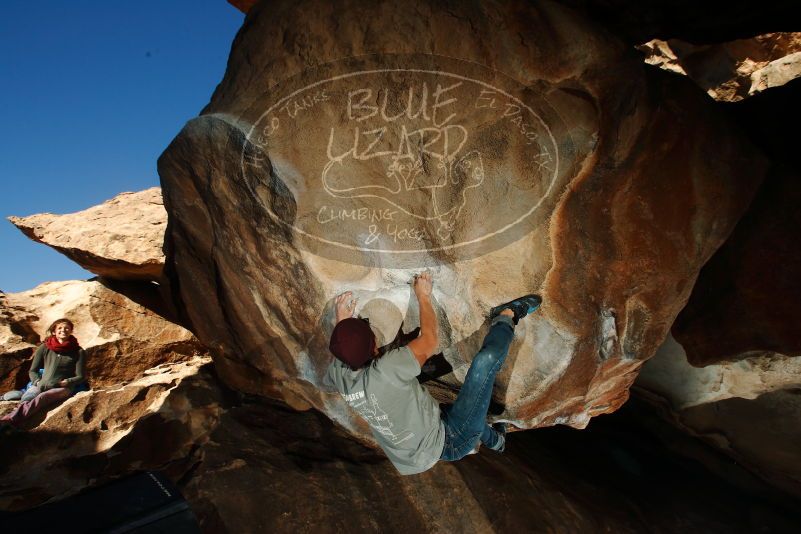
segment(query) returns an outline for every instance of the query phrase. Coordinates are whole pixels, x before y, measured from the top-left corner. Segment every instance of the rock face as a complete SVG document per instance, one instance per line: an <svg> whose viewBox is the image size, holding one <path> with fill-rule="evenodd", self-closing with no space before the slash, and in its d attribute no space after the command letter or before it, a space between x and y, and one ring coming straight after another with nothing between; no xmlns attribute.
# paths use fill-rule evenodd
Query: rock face
<svg viewBox="0 0 801 534"><path fill-rule="evenodd" d="M669 400L675 410L680 411L694 406L711 403L731 398L755 399L764 393L785 389L801 388L801 358L772 353L754 353L749 357L731 363L711 364L704 367L694 367L689 363L684 349L670 334L652 359L645 363L636 381L636 385Z"/></svg>
<svg viewBox="0 0 801 534"><path fill-rule="evenodd" d="M67 317L75 323L75 336L87 351L87 370L92 387L104 387L131 381L139 377L145 370L164 363L187 360L204 351L196 338L187 330L166 320L146 307L115 291L98 281L70 281L66 282L47 282L29 291L0 295L0 388L3 392L24 386L28 381L31 352L44 340L48 326L58 318ZM153 308L158 296L156 288L145 284L138 286L139 301Z"/></svg>
<svg viewBox="0 0 801 534"><path fill-rule="evenodd" d="M776 487L801 497L801 460L798 449L798 444L801 437L801 389L795 388L768 392L754 400L735 398L693 407L678 413L678 424L693 435L703 438L725 451L739 463L753 471Z"/></svg>
<svg viewBox="0 0 801 534"><path fill-rule="evenodd" d="M75 323L75 335L87 352L87 372L92 389L78 394L30 423L28 432L4 434L0 442L0 510L26 509L54 498L63 498L88 486L143 469L166 469L177 479L198 461L198 449L218 422L222 392L210 368L210 359L191 332L166 320L153 310L162 311L158 289L151 283L116 283L95 281L49 282L22 293L0 294L0 391L17 389L27 383L31 352L40 344L50 323L66 316ZM16 408L17 402L0 402L0 415Z"/></svg>
<svg viewBox="0 0 801 534"><path fill-rule="evenodd" d="M697 438L730 457L727 463L709 462L705 454L691 454L714 471L725 472L725 464L738 464L772 486L801 498L801 456L798 451L799 430L801 426L801 397L799 359L776 355L764 355L729 364L709 365L703 368L696 368L680 361L682 349L671 337L652 360L646 363L635 384L635 396L648 400L662 417L690 438ZM686 455L688 451L673 450Z"/></svg>
<svg viewBox="0 0 801 534"><path fill-rule="evenodd" d="M646 69L633 51L565 7L549 2L482 3L450 9L437 2L379 2L335 7L325 2L261 2L252 9L234 44L227 73L201 117L191 120L158 160L169 223L166 240L170 297L203 343L212 349L220 376L235 389L279 398L298 408L317 407L361 436L367 430L336 395L321 391L321 379L331 358L326 346L332 326L331 298L349 288L359 297L359 309L389 342L402 324L405 332L417 326L417 312L409 284L412 274L425 267L433 271L442 350L455 371L441 380L456 391L485 331L488 307L526 293L541 293L545 302L538 316L520 323L505 367L497 383L496 400L506 407L500 418L525 428L557 424L584 427L592 416L613 411L622 404L642 362L655 352L688 296L699 269L730 232L766 171L763 160L690 81Z"/></svg>
<svg viewBox="0 0 801 534"><path fill-rule="evenodd" d="M27 371L30 365L29 359L33 349L40 340L39 334L30 325L38 318L29 311L9 306L8 295L0 291L0 355L0 394L8 390L22 388L27 381Z"/></svg>
<svg viewBox="0 0 801 534"><path fill-rule="evenodd" d="M721 101L734 102L768 89L783 85L801 75L801 33L797 32L764 34L753 38L712 45L696 45L679 40L664 41L656 39L637 47L646 54L646 62L670 71L688 75L712 97Z"/></svg>
<svg viewBox="0 0 801 534"><path fill-rule="evenodd" d="M504 455L485 450L454 463L440 462L429 472L410 477L400 477L382 454L355 443L318 412L297 413L284 407L247 402L221 415L220 424L202 448L203 460L182 489L204 532L364 532L513 532L792 532L800 520L797 505L746 478L748 491L698 468L699 464L676 458L629 416L631 402L616 414L595 419L587 430L577 431L560 427L510 435ZM735 480L743 469L727 459L711 456L708 462L720 461ZM681 433L668 427L667 441L681 439ZM652 411L642 415L653 423Z"/></svg>
<svg viewBox="0 0 801 534"><path fill-rule="evenodd" d="M138 470L165 469L177 478L199 460L197 452L217 423L221 412L221 392L205 365L209 362L208 358L198 357L185 362L166 364L148 371L145 375L130 383L79 393L48 413L46 419L34 430L24 433L4 435L0 443L0 453L3 459L0 469L0 509L10 511L30 508L51 499L67 497L91 484L100 484L113 478ZM10 411L16 403L0 402L2 413Z"/></svg>
<svg viewBox="0 0 801 534"><path fill-rule="evenodd" d="M801 175L795 154L795 131L801 118L801 79L737 103L724 105L771 158L771 169L747 212L726 242L704 266L686 307L680 312L669 338L654 358L645 364L637 382L638 388L671 402L666 416L685 431L702 438L771 483L801 496L801 457L797 446L801 424L798 389L801 384L801 338L798 327L801 316L801 304L795 296L801 293L801 257L797 244L801 229L798 205L801 200Z"/></svg>
<svg viewBox="0 0 801 534"><path fill-rule="evenodd" d="M801 316L801 304L795 297L801 290L801 255L798 250L797 239L801 231L801 216L797 207L801 201L801 173L777 169L770 177L730 239L704 268L687 306L680 314L673 328L674 335L686 349L689 360L693 365L701 366L724 361L734 361L767 351L793 356L801 356L801 331L798 327Z"/></svg>
<svg viewBox="0 0 801 534"><path fill-rule="evenodd" d="M383 454L359 444L317 411L298 413L288 407L247 397L240 399L221 390L203 357L192 361L160 366L128 385L80 393L53 411L34 432L6 435L0 442L0 508L7 511L29 508L50 499L68 496L89 485L98 485L132 471L158 468L180 486L204 532L340 532L348 528L369 532L393 532L412 529L428 532L586 531L638 532L643 531L752 531L791 532L799 520L797 508L787 498L749 479L739 466L725 461L725 468L737 484L719 478L672 454L631 418L632 403L611 417L603 417L581 432L561 427L511 435L503 455L484 450L457 463L442 462L428 472L414 477L400 477ZM640 415L653 424L652 412ZM666 441L682 437L674 430Z"/></svg>
<svg viewBox="0 0 801 534"><path fill-rule="evenodd" d="M65 215L41 214L24 217L9 217L8 219L30 238L50 246L93 273L113 279L128 280L157 280L162 272L164 261L162 249L166 220L160 189L156 187L136 193L122 193L107 202L80 212Z"/></svg>
<svg viewBox="0 0 801 534"><path fill-rule="evenodd" d="M687 305L678 317L671 331L684 348L691 364L701 366L724 361L735 361L764 352L773 352L789 356L801 356L801 301L794 296L801 294L801 253L798 246L798 237L801 233L801 213L798 209L801 198L801 168L795 155L796 128L801 118L801 79L727 107L749 133L754 142L759 144L772 159L771 169L748 211L738 223L730 238L704 267Z"/></svg>

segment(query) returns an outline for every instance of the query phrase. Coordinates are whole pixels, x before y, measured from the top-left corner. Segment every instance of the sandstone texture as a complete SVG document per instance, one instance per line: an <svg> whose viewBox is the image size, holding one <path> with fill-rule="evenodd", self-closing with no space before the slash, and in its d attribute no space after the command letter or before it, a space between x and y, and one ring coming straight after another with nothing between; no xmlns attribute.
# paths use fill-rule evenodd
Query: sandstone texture
<svg viewBox="0 0 801 534"><path fill-rule="evenodd" d="M207 366L209 358L197 357L184 362L171 363L153 368L132 382L81 392L50 411L39 426L30 431L4 435L0 442L0 453L4 461L0 465L0 510L9 511L27 509L52 499L64 498L84 488L136 471L150 469L164 469L177 479L199 461L197 452L217 424L221 411L221 392ZM15 402L0 402L0 409L4 414L15 406Z"/></svg>
<svg viewBox="0 0 801 534"><path fill-rule="evenodd" d="M360 299L356 312L369 317L385 342L417 325L417 310L409 283L414 272L432 270L442 352L454 371L440 378L440 400L452 399L486 330L488 308L525 293L541 293L545 302L538 315L521 323L494 392L502 418L524 429L557 424L584 427L593 416L614 411L623 403L642 363L654 354L689 295L700 268L728 236L766 172L766 162L692 81L647 68L630 48L569 9L550 2L481 3L448 7L436 2L382 2L344 5L310 2L262 2L253 7L234 44L225 77L201 116L189 122L158 160L168 218L165 292L201 341L212 350L220 377L234 389L282 399L295 408L316 407L362 437L368 429L321 380L332 357L326 348L333 323L332 298L348 288Z"/></svg>
<svg viewBox="0 0 801 534"><path fill-rule="evenodd" d="M672 328L673 335L686 351L690 363L699 366L748 358L758 353L770 352L791 356L801 356L801 301L797 297L801 292L801 251L798 245L798 237L801 233L801 167L796 156L796 130L801 118L801 79L725 107L770 158L771 166L767 176L751 205L727 241L703 268L689 300Z"/></svg>
<svg viewBox="0 0 801 534"><path fill-rule="evenodd" d="M427 473L412 477L400 477L383 454L360 444L321 413L311 410L300 414L287 406L257 398L237 397L219 387L206 358L161 365L128 385L80 393L50 413L41 425L30 433L5 435L0 446L5 461L0 469L0 510L22 510L138 470L160 470L178 485L205 532L337 532L356 528L364 532L426 532L591 531L638 532L642 531L789 532L800 519L790 500L753 480L739 466L706 452L705 461L723 466L725 476L713 475L661 445L641 422L657 423L650 410L632 416L633 402L612 416L596 419L586 431L556 428L510 435L504 455L484 450L457 463L440 463ZM669 428L661 428L661 438L674 444L689 439Z"/></svg>
<svg viewBox="0 0 801 534"><path fill-rule="evenodd" d="M138 295L129 287L127 293L138 298L139 303L115 291L97 280L87 281L48 282L28 291L0 295L0 388L2 392L23 387L29 380L30 357L37 346L44 340L48 326L57 319L67 317L75 323L75 336L87 351L87 371L92 387L105 387L131 381L140 377L145 370L161 364L191 359L195 354L204 352L196 338L187 330L168 321L153 311L159 298L155 287L150 284L138 285Z"/></svg>
<svg viewBox="0 0 801 534"><path fill-rule="evenodd" d="M801 457L798 451L798 445L801 434L801 389L793 388L766 393L753 400L735 398L689 408L678 414L678 424L691 434L706 440L727 453L736 461L769 482L773 485L797 496L801 496Z"/></svg>
<svg viewBox="0 0 801 534"><path fill-rule="evenodd" d="M596 419L582 432L560 427L512 434L503 456L484 449L456 463L438 463L430 472L402 478L381 453L360 445L316 411L298 413L286 407L247 399L221 416L219 424L202 448L203 460L181 488L205 532L307 532L338 533L350 530L381 533L394 532L678 532L792 532L800 519L793 502L763 486L721 454L708 453L704 460L722 465L731 481L698 468L698 463L678 458L642 428L642 421L659 422L650 410L633 419L631 402L616 414ZM687 438L664 422L662 438L673 443Z"/></svg>
<svg viewBox="0 0 801 534"><path fill-rule="evenodd" d="M801 224L798 207L801 197L801 174L795 153L795 131L801 119L801 79L724 107L771 159L770 169L750 207L726 242L702 269L686 307L680 312L669 336L654 358L645 363L636 383L639 390L670 402L665 415L688 434L698 436L773 484L801 496L801 455L797 446L801 417L798 402L801 379L801 303L795 296L801 293L801 254L798 247Z"/></svg>
<svg viewBox="0 0 801 534"><path fill-rule="evenodd" d="M27 380L27 371L30 365L30 357L34 348L40 339L39 334L31 328L31 324L38 318L29 311L13 307L9 305L7 294L0 292L0 355L0 381L0 395L6 391L23 387Z"/></svg>
<svg viewBox="0 0 801 534"><path fill-rule="evenodd" d="M786 389L801 388L801 358L772 353L755 353L749 357L733 362L707 365L703 367L694 367L688 362L685 350L670 334L654 357L644 364L635 384L668 400L676 411L680 411L695 406L732 398L755 399L764 393Z"/></svg>
<svg viewBox="0 0 801 534"><path fill-rule="evenodd" d="M707 469L725 474L731 465L739 465L766 484L801 499L801 457L798 450L799 430L801 426L801 390L798 386L799 381L798 358L770 355L752 358L729 364L710 365L699 369L682 363L677 359L665 360L664 348L645 365L635 384L635 395L645 398L658 407L660 415L687 436L688 441L695 438L707 444L706 450L695 442L682 448L671 447L674 453L696 457ZM727 455L728 461L712 460L709 451L714 449Z"/></svg>
<svg viewBox="0 0 801 534"><path fill-rule="evenodd" d="M22 293L0 295L0 387L11 390L26 383L29 358L52 320L67 315L88 353L92 387L35 420L33 429L0 437L0 510L22 510L143 469L163 469L182 489L205 532L408 532L609 531L795 532L800 521L797 503L764 483L801 498L801 461L798 453L801 375L800 307L789 295L799 294L799 179L793 136L798 120L798 33L774 33L740 41L742 24L765 22L736 0L716 20L725 45L690 44L670 38L680 26L686 39L710 29L698 14L717 7L681 1L672 16L631 0L453 3L405 1L348 3L228 0L249 16L234 44L226 74L207 108L184 128L158 161L164 190L127 193L79 214L10 219L28 235L55 248L104 278L82 282L51 282ZM350 288L382 344L419 325L410 277L424 268L433 271L445 369L423 368L429 389L441 401L453 400L485 332L488 307L532 291L545 298L543 309L520 325L494 393L493 418L539 430L511 434L504 456L486 450L414 477L401 477L370 441L367 427L324 382L335 294ZM652 38L653 60L691 80L645 68L630 45ZM636 377L635 391L663 409L675 432L628 393ZM616 38L564 5L577 6L618 31ZM192 333L170 321L185 323L213 352L214 365ZM715 105L693 82L721 101L747 100L733 106ZM672 454L678 451L703 463L715 476ZM17 405L0 402L0 415Z"/></svg>
<svg viewBox="0 0 801 534"><path fill-rule="evenodd" d="M162 245L167 220L159 187L135 193L122 193L107 202L80 212L65 215L39 214L26 217L8 217L10 221L31 239L48 245L77 263L83 268L100 276L123 280L157 280L162 272L164 261Z"/></svg>
<svg viewBox="0 0 801 534"><path fill-rule="evenodd" d="M787 32L761 35L747 39L742 39L720 44L697 45L676 39L667 41L655 39L637 47L645 54L645 62L673 72L688 75L713 98L720 101L734 102L768 89L781 86L796 78L801 76L801 32Z"/></svg>

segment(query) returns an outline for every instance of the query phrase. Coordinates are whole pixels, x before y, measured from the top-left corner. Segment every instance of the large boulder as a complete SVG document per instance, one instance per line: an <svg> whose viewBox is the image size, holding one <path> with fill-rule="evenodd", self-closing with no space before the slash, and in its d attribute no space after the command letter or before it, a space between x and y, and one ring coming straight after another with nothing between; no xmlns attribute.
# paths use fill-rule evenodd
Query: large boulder
<svg viewBox="0 0 801 534"><path fill-rule="evenodd" d="M801 300L795 296L801 294L801 252L798 245L798 237L801 233L801 212L797 209L801 199L801 167L796 156L796 130L801 118L801 78L726 107L749 135L771 158L771 169L751 205L727 241L703 268L686 307L682 311L672 329L673 334L686 350L689 362L697 366L744 359L763 352L773 352L789 356L801 356Z"/></svg>
<svg viewBox="0 0 801 534"><path fill-rule="evenodd" d="M32 240L46 244L73 260L86 270L107 278L125 280L158 280L162 272L164 261L164 255L162 250L166 219L160 188L156 187L133 193L122 193L101 204L76 213L61 215L47 213L21 217L8 217L8 219Z"/></svg>
<svg viewBox="0 0 801 534"><path fill-rule="evenodd" d="M665 416L687 432L700 437L772 483L801 496L801 452L798 447L801 414L798 391L801 386L801 301L795 296L801 293L801 254L798 247L801 224L798 205L801 200L801 173L795 153L795 131L801 118L801 79L725 106L772 160L771 168L752 203L726 242L702 269L689 300L657 354L644 365L635 385L665 407Z"/></svg>
<svg viewBox="0 0 801 534"><path fill-rule="evenodd" d="M510 435L503 456L484 449L456 463L441 462L428 472L411 477L400 476L383 454L357 444L316 411L299 413L282 406L249 401L226 412L202 449L203 460L181 488L204 532L344 532L482 532L793 532L800 519L797 503L750 478L740 467L713 450L703 460L724 467L720 479L695 462L679 456L660 443L642 421L657 422L652 410L638 409L630 403L614 415L595 419L586 431L559 427ZM660 438L672 444L694 441L662 422Z"/></svg>
<svg viewBox="0 0 801 534"><path fill-rule="evenodd" d="M438 532L531 530L620 531L718 531L745 530L783 532L799 522L797 504L753 479L737 465L708 451L704 459L725 469L716 476L655 441L653 413L635 401L613 416L595 420L589 429L580 432L561 427L511 435L503 456L485 449L457 463L441 462L430 471L414 477L401 477L382 453L361 445L315 410L299 413L286 406L259 398L233 396L219 386L205 358L162 366L126 386L81 393L50 412L42 425L28 434L7 434L0 442L0 509L20 511L136 471L158 469L178 485L204 532L339 532L347 527L369 532L393 532L413 529ZM690 440L673 429L657 427L665 442L685 444Z"/></svg>
<svg viewBox="0 0 801 534"><path fill-rule="evenodd" d="M687 305L682 311L673 327L673 334L686 349L688 358L693 365L700 366L748 358L766 351L792 356L801 356L801 301L795 296L801 294L801 254L798 247L798 237L801 231L801 212L797 209L801 198L801 172L777 168L770 176L731 237L703 269Z"/></svg>
<svg viewBox="0 0 801 534"><path fill-rule="evenodd" d="M0 294L0 392L20 388L28 382L31 352L45 339L47 327L58 318L67 317L75 323L75 336L88 353L87 370L92 387L102 387L131 381L140 377L145 370L164 363L187 360L205 351L196 338L187 330L167 320L153 311L158 308L159 296L156 288L149 284L136 284L136 292L128 285L126 293L135 297L137 301L121 294L98 280L82 281L48 282L26 292Z"/></svg>
<svg viewBox="0 0 801 534"><path fill-rule="evenodd" d="M408 281L422 267L433 270L442 349L454 372L441 378L440 400L452 399L484 334L488 307L532 291L545 297L541 313L520 323L506 365L497 382L496 400L506 408L498 417L524 428L561 424L584 428L592 416L616 410L624 402L639 368L659 347L690 291L701 266L727 237L766 172L763 159L691 81L644 66L636 52L565 7L549 2L478 3L449 8L437 2L382 2L334 7L323 1L261 2L251 9L233 47L224 79L200 117L189 122L158 160L169 223L165 240L169 297L200 340L212 350L221 378L239 390L280 398L297 408L317 407L359 435L368 430L338 396L321 390L321 379L331 358L326 346L333 324L332 297L348 288L359 298L358 313L369 317L384 343L417 325L417 310Z"/></svg>

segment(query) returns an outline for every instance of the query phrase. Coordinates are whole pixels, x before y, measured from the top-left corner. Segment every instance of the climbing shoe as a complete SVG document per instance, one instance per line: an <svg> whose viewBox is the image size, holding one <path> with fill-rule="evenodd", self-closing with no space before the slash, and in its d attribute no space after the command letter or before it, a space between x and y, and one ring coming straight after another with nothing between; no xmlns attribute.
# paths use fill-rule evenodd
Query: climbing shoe
<svg viewBox="0 0 801 534"><path fill-rule="evenodd" d="M542 298L538 295L530 294L501 305L492 308L490 312L490 319L492 319L501 313L500 312L507 308L512 310L514 314L513 321L516 326L519 320L538 309L542 302Z"/></svg>
<svg viewBox="0 0 801 534"><path fill-rule="evenodd" d="M498 434L498 441L493 447L487 446L487 448L500 453L504 452L505 448L507 427L506 424L501 422L502 423L495 423L491 426Z"/></svg>

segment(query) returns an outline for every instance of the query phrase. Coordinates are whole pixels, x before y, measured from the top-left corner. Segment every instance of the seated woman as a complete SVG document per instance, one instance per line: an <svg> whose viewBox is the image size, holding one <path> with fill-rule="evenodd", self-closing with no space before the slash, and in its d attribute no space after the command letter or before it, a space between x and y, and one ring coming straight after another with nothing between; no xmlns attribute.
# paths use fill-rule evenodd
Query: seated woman
<svg viewBox="0 0 801 534"><path fill-rule="evenodd" d="M35 352L29 373L32 385L25 393L20 404L14 411L0 419L0 424L21 427L36 415L49 408L59 404L71 396L74 391L85 382L85 373L86 353L72 334L75 325L68 319L62 318L51 324L47 331L48 336L45 341ZM44 371L40 379L38 371L42 367Z"/></svg>

